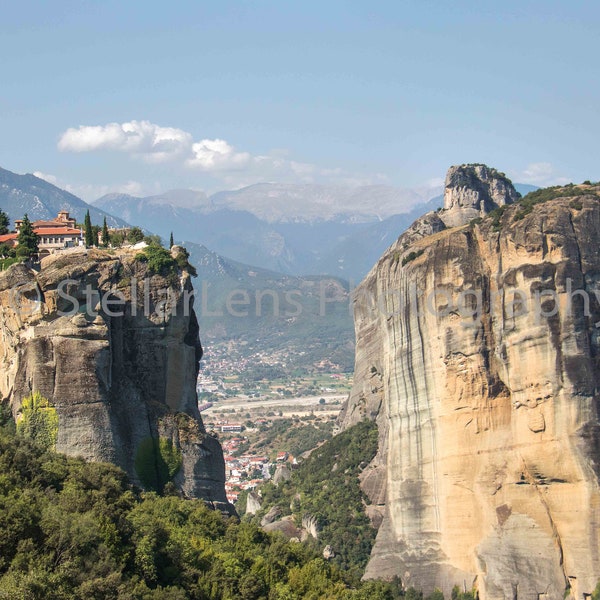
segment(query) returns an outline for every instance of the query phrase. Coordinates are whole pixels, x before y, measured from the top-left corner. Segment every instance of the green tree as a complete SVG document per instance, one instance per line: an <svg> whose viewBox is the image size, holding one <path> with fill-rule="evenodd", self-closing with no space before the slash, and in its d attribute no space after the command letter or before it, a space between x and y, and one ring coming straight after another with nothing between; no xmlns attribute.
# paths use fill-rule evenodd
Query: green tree
<svg viewBox="0 0 600 600"><path fill-rule="evenodd" d="M191 598L206 600L300 600L397 600L401 598L399 582L350 582L345 571L338 568L333 561L325 562L315 547L286 541L282 536L265 533L257 525L224 518L219 511L209 509L204 501L140 491L130 485L124 472L114 466L61 455L44 448L31 437L15 434L7 409L0 405L0 598L59 600L71 599L184 600ZM422 594L411 594L409 589L405 598L422 599ZM174 470L179 461L168 460Z"/></svg>
<svg viewBox="0 0 600 600"><path fill-rule="evenodd" d="M160 274L164 276L167 276L176 272L177 264L176 260L171 255L169 251L158 245L149 245L142 250L135 258L140 261L147 263L150 274Z"/></svg>
<svg viewBox="0 0 600 600"><path fill-rule="evenodd" d="M3 235L9 232L9 224L10 224L8 216L1 208L0 210L0 235Z"/></svg>
<svg viewBox="0 0 600 600"><path fill-rule="evenodd" d="M358 582L363 573L377 533L364 511L364 494L360 488L358 477L364 466L370 462L376 454L378 446L378 433L376 424L371 421L363 421L316 448L292 475L291 479L276 486L271 483L261 485L262 507L256 518L260 520L272 506L279 506L284 515L292 513L300 517L310 513L317 521L319 532L318 544L322 550L325 545L331 545L337 555L330 562L341 568L349 579ZM319 431L312 425L295 429L287 420L288 430L303 432L303 436L308 437L311 431L322 440L325 432ZM294 451L289 440L284 447ZM279 425L271 427L271 434L275 433ZM278 423L284 428L286 419Z"/></svg>
<svg viewBox="0 0 600 600"><path fill-rule="evenodd" d="M459 586L455 585L451 592L451 600L475 600L475 592L461 592Z"/></svg>
<svg viewBox="0 0 600 600"><path fill-rule="evenodd" d="M125 239L125 237L122 231L114 231L113 232L110 236L110 242L113 247L120 247L122 246Z"/></svg>
<svg viewBox="0 0 600 600"><path fill-rule="evenodd" d="M85 243L87 247L91 247L95 245L93 229L89 212L89 209L86 213L84 223L84 229Z"/></svg>
<svg viewBox="0 0 600 600"><path fill-rule="evenodd" d="M178 472L182 465L182 456L180 450L173 445L170 439L162 438L156 439L149 437L142 440L137 450L135 458L135 469L142 483L147 489L162 492L165 486Z"/></svg>
<svg viewBox="0 0 600 600"><path fill-rule="evenodd" d="M162 240L160 236L155 234L151 234L153 235L148 235L144 236L143 240L146 244L161 247L163 246Z"/></svg>
<svg viewBox="0 0 600 600"><path fill-rule="evenodd" d="M132 244L135 244L142 241L144 239L144 235L142 230L138 227L133 226L128 233L127 238Z"/></svg>
<svg viewBox="0 0 600 600"><path fill-rule="evenodd" d="M103 247L107 247L109 246L110 238L109 232L106 220L106 217L104 217L103 225L102 230L102 243Z"/></svg>
<svg viewBox="0 0 600 600"><path fill-rule="evenodd" d="M15 255L14 250L8 245L4 243L0 243L0 258L5 258L10 257Z"/></svg>
<svg viewBox="0 0 600 600"><path fill-rule="evenodd" d="M174 246L174 243L173 232L170 233L170 237L169 246L170 248Z"/></svg>
<svg viewBox="0 0 600 600"><path fill-rule="evenodd" d="M58 417L56 409L51 405L50 401L42 396L39 391L35 391L32 395L23 398L20 411L21 417L17 424L17 430L27 437L32 439L45 448L54 448L56 444L58 433Z"/></svg>
<svg viewBox="0 0 600 600"><path fill-rule="evenodd" d="M26 213L23 218L17 239L18 243L17 254L24 257L30 257L38 253L38 237L35 233L31 222Z"/></svg>

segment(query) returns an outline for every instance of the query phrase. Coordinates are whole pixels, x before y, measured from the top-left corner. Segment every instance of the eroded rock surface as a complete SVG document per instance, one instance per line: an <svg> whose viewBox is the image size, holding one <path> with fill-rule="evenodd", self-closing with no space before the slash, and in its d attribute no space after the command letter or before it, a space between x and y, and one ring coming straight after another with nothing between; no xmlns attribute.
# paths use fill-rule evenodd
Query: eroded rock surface
<svg viewBox="0 0 600 600"><path fill-rule="evenodd" d="M598 482L600 459L599 384L600 320L600 198L591 195L551 200L523 213L519 204L507 208L497 227L490 219L464 226L469 217L459 205L455 221L459 226L406 242L404 235L390 248L358 288L355 301L356 353L355 385L341 419L344 427L366 418L377 420L380 432L380 452L362 477L363 488L372 500L371 512L384 514L365 577L374 578L400 576L405 584L430 591L439 586L448 596L453 585L478 588L481 600L561 598L565 595L579 599L592 592L600 575L600 491ZM501 189L496 204L508 203L513 194ZM472 195L467 191L456 200L462 206Z"/></svg>
<svg viewBox="0 0 600 600"><path fill-rule="evenodd" d="M449 169L445 180L444 201L444 209L440 215L446 225L450 227L462 225L475 218L484 216L496 208L513 203L519 199L520 195L506 176L494 169L482 164L453 166Z"/></svg>
<svg viewBox="0 0 600 600"><path fill-rule="evenodd" d="M9 402L17 419L23 398L39 391L57 409L59 420L57 451L91 460L111 462L125 469L137 484L153 478L153 462L162 460L153 454L153 441L161 440L180 454L180 467L172 478L173 484L187 497L202 498L220 510L233 511L225 498L223 456L219 442L206 433L197 408L196 383L198 364L202 354L189 274L178 269L167 276L151 275L146 264L135 259L136 251L120 251L117 255L106 251L75 249L43 259L39 273L19 264L0 274L0 397ZM158 482L163 465L155 464Z"/></svg>

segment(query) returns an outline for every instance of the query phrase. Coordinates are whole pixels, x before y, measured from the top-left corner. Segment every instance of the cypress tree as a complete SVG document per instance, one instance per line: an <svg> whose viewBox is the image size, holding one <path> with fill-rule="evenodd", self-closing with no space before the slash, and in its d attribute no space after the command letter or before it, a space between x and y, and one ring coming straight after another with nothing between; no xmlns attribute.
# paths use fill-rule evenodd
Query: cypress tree
<svg viewBox="0 0 600 600"><path fill-rule="evenodd" d="M38 237L26 213L23 218L21 227L20 227L17 239L18 243L17 249L17 253L19 256L30 257L33 255L38 253Z"/></svg>
<svg viewBox="0 0 600 600"><path fill-rule="evenodd" d="M84 221L84 229L85 243L87 247L91 247L95 245L94 238L93 230L90 217L89 210L86 213Z"/></svg>
<svg viewBox="0 0 600 600"><path fill-rule="evenodd" d="M169 246L170 248L174 246L174 242L173 233L172 231L170 234L170 239Z"/></svg>
<svg viewBox="0 0 600 600"><path fill-rule="evenodd" d="M109 246L109 231L107 226L106 217L104 217L103 225L102 230L102 244L105 248Z"/></svg>
<svg viewBox="0 0 600 600"><path fill-rule="evenodd" d="M9 233L9 219L7 214L1 209L0 210L0 235L3 235Z"/></svg>

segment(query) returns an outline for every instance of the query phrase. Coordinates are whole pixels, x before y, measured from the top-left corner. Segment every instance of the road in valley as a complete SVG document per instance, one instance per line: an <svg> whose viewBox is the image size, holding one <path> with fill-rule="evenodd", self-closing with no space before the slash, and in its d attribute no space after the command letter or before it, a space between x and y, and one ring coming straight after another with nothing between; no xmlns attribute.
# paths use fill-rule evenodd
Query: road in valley
<svg viewBox="0 0 600 600"><path fill-rule="evenodd" d="M286 397L276 398L269 397L261 398L240 398L238 397L218 402L208 409L202 412L202 416L215 416L220 413L225 409L229 410L233 409L237 411L241 410L255 411L258 409L286 409L287 413L294 409L304 412L317 409L321 412L339 412L343 404L347 397L347 394L325 394L291 398ZM321 397L325 399L325 404L320 404ZM340 404L334 404L337 400Z"/></svg>

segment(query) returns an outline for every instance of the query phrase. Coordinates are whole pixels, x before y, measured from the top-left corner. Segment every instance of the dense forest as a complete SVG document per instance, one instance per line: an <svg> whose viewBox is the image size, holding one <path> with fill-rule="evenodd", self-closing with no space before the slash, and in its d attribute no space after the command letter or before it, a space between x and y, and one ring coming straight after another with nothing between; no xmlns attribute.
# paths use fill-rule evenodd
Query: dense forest
<svg viewBox="0 0 600 600"><path fill-rule="evenodd" d="M11 418L3 410L0 431L0 597L7 600L70 600L74 599L157 600L193 599L204 600L262 599L267 600L332 599L383 600L404 597L397 583L369 582L354 585L344 570L322 558L313 547L299 543L289 543L279 536L267 534L254 524L226 517L207 508L202 501L182 499L166 491L162 496L132 487L123 471L112 465L87 462L56 453L35 442L21 430L17 433ZM405 597L420 598L419 594L411 590Z"/></svg>
<svg viewBox="0 0 600 600"><path fill-rule="evenodd" d="M291 479L276 486L271 483L262 486L260 492L263 500L262 509L254 520L258 522L267 511L275 506L279 507L282 515L294 514L298 525L307 514L316 520L319 532L319 540L308 542L321 552L328 544L336 552L333 561L355 582L359 581L369 556L377 531L372 526L365 512L363 503L367 500L359 485L358 475L376 454L378 445L377 425L373 422L364 421L334 437L313 451L292 475Z"/></svg>

